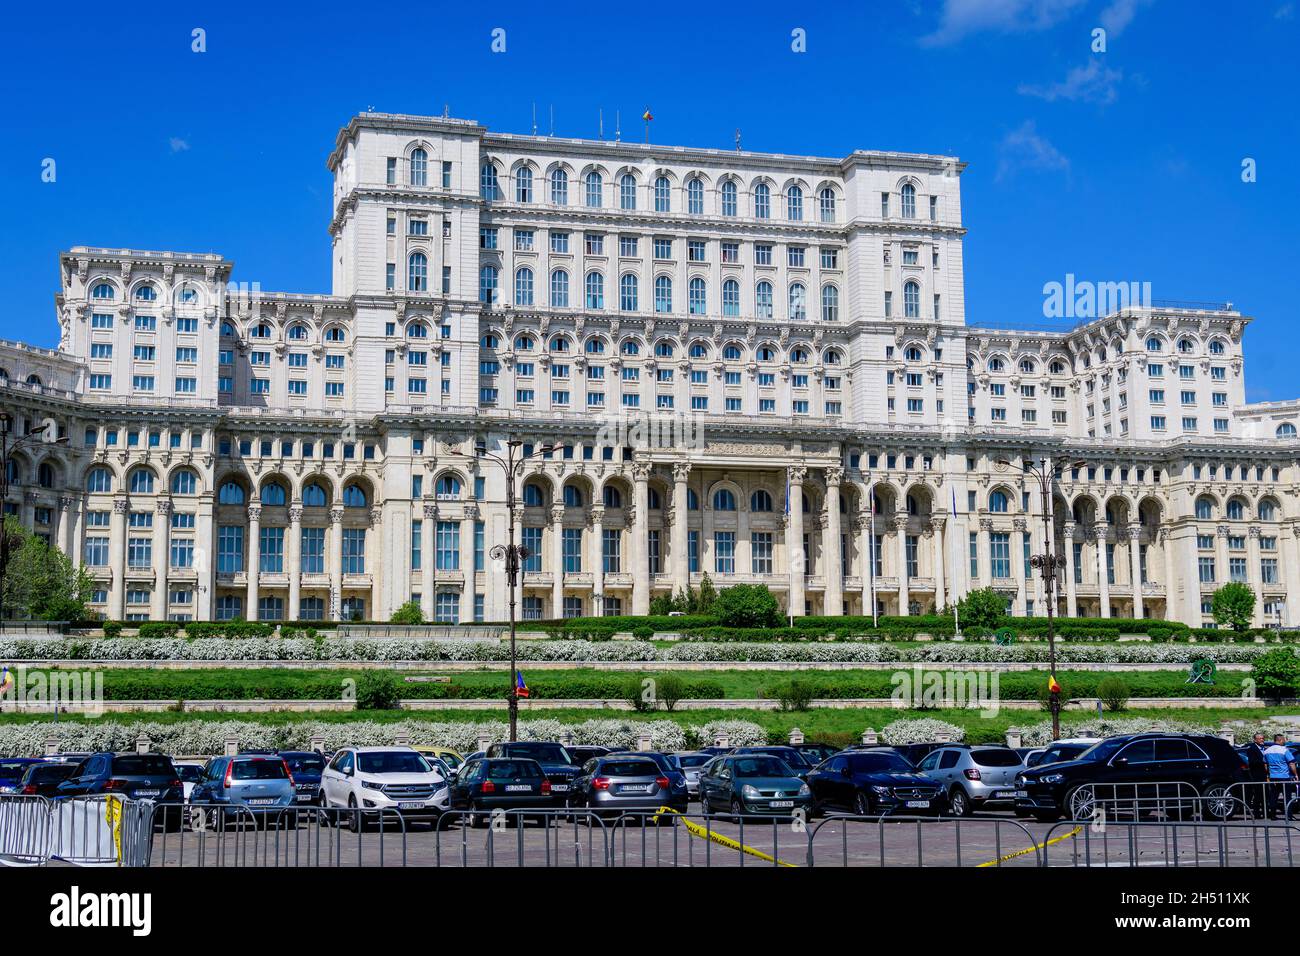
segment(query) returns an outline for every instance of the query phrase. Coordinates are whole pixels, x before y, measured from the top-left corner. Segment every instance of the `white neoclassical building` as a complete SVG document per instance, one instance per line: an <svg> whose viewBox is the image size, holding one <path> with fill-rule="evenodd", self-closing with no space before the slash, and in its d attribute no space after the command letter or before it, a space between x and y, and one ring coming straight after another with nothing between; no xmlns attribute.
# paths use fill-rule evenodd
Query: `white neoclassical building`
<svg viewBox="0 0 1300 956"><path fill-rule="evenodd" d="M533 456L518 478L517 533L532 552L524 572L523 614L534 617L646 612L652 597L711 581L766 583L793 614L918 613L946 607L974 586L1001 589L1019 614L1045 613L1042 585L1026 566L1050 532L1068 562L1058 601L1062 614L1165 617L1200 625L1218 584L1243 579L1259 593L1258 622L1300 622L1300 551L1300 403L1245 404L1242 332L1249 319L1229 306L1113 300L1116 289L1097 289L1096 315L1063 332L971 327L965 321L959 160L943 156L863 151L835 159L499 134L464 120L366 113L341 128L328 161L334 180L331 295L265 292L221 256L74 246L60 257L59 350L0 343L0 399L21 433L49 425L67 444L25 443L13 456L6 509L81 560L97 582L96 607L113 619L385 617L410 598L439 620L503 620L505 580L488 555L508 535L504 474L470 455L517 438ZM1063 455L1083 461L1054 487L1049 518L1021 461Z"/></svg>

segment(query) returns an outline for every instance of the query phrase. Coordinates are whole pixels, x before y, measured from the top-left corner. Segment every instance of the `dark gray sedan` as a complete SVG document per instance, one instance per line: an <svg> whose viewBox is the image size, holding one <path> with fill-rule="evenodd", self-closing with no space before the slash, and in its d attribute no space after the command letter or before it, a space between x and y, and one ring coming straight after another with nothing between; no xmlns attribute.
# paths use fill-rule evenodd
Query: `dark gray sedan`
<svg viewBox="0 0 1300 956"><path fill-rule="evenodd" d="M636 756L611 756L592 759L587 762L574 782L576 806L587 808L602 816L631 811L637 812L656 811L665 806L683 812L687 809L687 798L684 788L675 788L656 762L646 757Z"/></svg>
<svg viewBox="0 0 1300 956"><path fill-rule="evenodd" d="M735 754L715 759L707 767L700 780L700 798L704 812L728 811L737 816L755 814L793 816L796 811L807 811L812 801L810 788L793 770L777 757L759 753L749 754Z"/></svg>

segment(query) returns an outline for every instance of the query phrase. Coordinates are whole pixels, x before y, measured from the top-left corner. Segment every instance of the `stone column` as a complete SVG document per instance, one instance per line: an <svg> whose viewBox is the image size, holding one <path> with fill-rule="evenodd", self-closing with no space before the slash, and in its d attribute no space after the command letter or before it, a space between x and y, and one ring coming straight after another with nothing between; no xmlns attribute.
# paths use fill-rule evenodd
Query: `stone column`
<svg viewBox="0 0 1300 956"><path fill-rule="evenodd" d="M689 462L678 462L673 465L673 474L674 482L673 495L671 541L673 591L684 595L689 592L690 582L688 511L688 487L687 483L691 467Z"/></svg>
<svg viewBox="0 0 1300 956"><path fill-rule="evenodd" d="M1024 562L1025 543L1028 532L1028 527L1024 518L1013 518L1012 572L1016 585L1016 607L1019 614L1026 615L1027 586Z"/></svg>
<svg viewBox="0 0 1300 956"><path fill-rule="evenodd" d="M288 537L286 544L286 570L288 581L288 597L287 620L295 621L300 619L301 599L301 520L303 513L302 501L292 501L288 510L289 525L286 533Z"/></svg>
<svg viewBox="0 0 1300 956"><path fill-rule="evenodd" d="M1076 531L1076 522L1066 520L1063 524L1063 546L1065 553L1066 583L1066 595L1067 601L1066 616L1071 617L1077 616L1077 596L1076 575L1074 555L1074 538Z"/></svg>
<svg viewBox="0 0 1300 956"><path fill-rule="evenodd" d="M1248 528L1247 539L1247 581L1256 596L1256 600L1252 617L1252 627L1260 627L1264 625L1263 608L1264 602L1263 598L1262 575L1260 565L1260 543L1261 527L1253 526Z"/></svg>
<svg viewBox="0 0 1300 956"><path fill-rule="evenodd" d="M1285 607L1285 623L1289 626L1295 626L1300 620L1300 524L1293 521L1288 528L1280 529L1279 537L1280 559L1279 563L1283 570L1284 580L1287 587L1287 599Z"/></svg>
<svg viewBox="0 0 1300 956"><path fill-rule="evenodd" d="M337 621L341 619L342 611L343 569L343 521L346 510L340 505L336 505L329 510L331 538L329 560L330 588L330 619Z"/></svg>
<svg viewBox="0 0 1300 956"><path fill-rule="evenodd" d="M592 606L589 613L593 616L603 616L603 596L604 592L603 579L604 550L603 545L603 523L605 515L604 505L594 505L589 509L588 518L590 523L591 545L589 549L592 580ZM673 540L674 562L676 562L677 542Z"/></svg>
<svg viewBox="0 0 1300 956"><path fill-rule="evenodd" d="M552 585L552 617L557 619L563 617L563 520L565 509L563 504L552 505L551 511L553 580Z"/></svg>
<svg viewBox="0 0 1300 956"><path fill-rule="evenodd" d="M945 562L946 554L944 529L947 517L942 514L933 514L931 521L933 548L933 558L935 589L935 607L936 613L949 605L945 598Z"/></svg>
<svg viewBox="0 0 1300 956"><path fill-rule="evenodd" d="M826 469L825 476L827 485L823 548L825 558L823 562L824 592L824 614L837 616L843 614L843 565L841 541L840 487L843 477L843 469L837 466Z"/></svg>
<svg viewBox="0 0 1300 956"><path fill-rule="evenodd" d="M1111 615L1109 581L1106 556L1107 534L1107 526L1104 521L1097 524L1094 529L1097 553L1098 584L1100 599L1100 616L1108 619Z"/></svg>
<svg viewBox="0 0 1300 956"><path fill-rule="evenodd" d="M436 504L426 503L423 507L423 517L421 531L421 609L425 621L432 621L435 613L435 596L436 536L438 509Z"/></svg>
<svg viewBox="0 0 1300 956"><path fill-rule="evenodd" d="M909 579L907 563L907 527L908 517L905 511L895 514L893 519L897 540L898 570L898 615L909 615Z"/></svg>
<svg viewBox="0 0 1300 956"><path fill-rule="evenodd" d="M1133 523L1128 526L1129 551L1130 555L1131 583L1133 598L1133 618L1141 620L1144 616L1144 602L1142 590L1141 571L1141 528L1140 523Z"/></svg>
<svg viewBox="0 0 1300 956"><path fill-rule="evenodd" d="M80 558L76 553L72 543L73 536L72 532L71 497L61 494L57 499L56 506L56 517L57 527L51 537L51 544L61 549L72 561L75 565L80 563Z"/></svg>
<svg viewBox="0 0 1300 956"><path fill-rule="evenodd" d="M110 565L113 574L112 585L109 594L107 615L110 620L122 620L125 601L125 580L127 565L126 540L126 528L128 501L125 496L120 495L114 498L110 526Z"/></svg>
<svg viewBox="0 0 1300 956"><path fill-rule="evenodd" d="M648 615L650 599L650 581L647 534L648 526L648 483L651 467L648 462L635 462L632 467L634 490L632 512L632 540L631 544L632 566L631 570L633 586L632 597L632 615Z"/></svg>
<svg viewBox="0 0 1300 956"><path fill-rule="evenodd" d="M807 559L803 546L803 534L802 485L807 469L802 466L792 466L787 469L789 489L789 510L786 523L786 553L789 578L788 613L795 616L803 616L805 612L805 572Z"/></svg>
<svg viewBox="0 0 1300 956"><path fill-rule="evenodd" d="M871 537L872 527L870 511L859 513L856 526L859 533L859 549L861 557L861 581L863 614L869 616L874 612L872 583L874 576L874 542Z"/></svg>
<svg viewBox="0 0 1300 956"><path fill-rule="evenodd" d="M470 502L465 504L461 525L461 556L460 560L464 584L461 597L460 620L463 624L473 622L476 587L475 556L475 526L479 516L479 510L476 504Z"/></svg>
<svg viewBox="0 0 1300 956"><path fill-rule="evenodd" d="M1212 590L1216 589L1231 580L1229 566L1228 538L1232 529L1227 525L1217 525L1216 529L1215 578Z"/></svg>
<svg viewBox="0 0 1300 956"><path fill-rule="evenodd" d="M258 607L260 560L259 548L261 505L256 503L248 506L248 560L246 569L247 585L246 612L245 619L249 621L258 621Z"/></svg>
<svg viewBox="0 0 1300 956"><path fill-rule="evenodd" d="M977 555L980 587L989 587L992 582L992 565L990 547L990 537L993 527L993 521L989 518L980 518L979 522L977 546Z"/></svg>
<svg viewBox="0 0 1300 956"><path fill-rule="evenodd" d="M155 584L152 594L150 613L151 620L158 621L166 620L169 595L168 588L168 571L170 563L169 544L170 520L173 504L170 498L160 498L156 500L152 548L155 573Z"/></svg>

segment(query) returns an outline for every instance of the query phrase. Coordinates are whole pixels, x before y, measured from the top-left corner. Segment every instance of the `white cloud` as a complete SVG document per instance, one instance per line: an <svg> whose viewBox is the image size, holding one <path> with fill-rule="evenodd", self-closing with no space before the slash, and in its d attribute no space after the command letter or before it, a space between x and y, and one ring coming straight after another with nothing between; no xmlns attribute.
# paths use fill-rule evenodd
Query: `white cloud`
<svg viewBox="0 0 1300 956"><path fill-rule="evenodd" d="M170 149L172 153L176 153L190 150L190 145L186 140L179 137L171 137L169 140Z"/></svg>
<svg viewBox="0 0 1300 956"><path fill-rule="evenodd" d="M1086 0L945 0L937 31L921 39L923 44L936 46L954 43L968 35L988 31L1005 33L1036 32L1050 28L1080 7Z"/></svg>
<svg viewBox="0 0 1300 956"><path fill-rule="evenodd" d="M1151 4L1155 0L1113 0L1103 9L1100 15L1101 26L1107 31L1108 38L1113 38L1122 33L1132 21L1140 9Z"/></svg>
<svg viewBox="0 0 1300 956"><path fill-rule="evenodd" d="M1103 67L1101 59L1093 59L1087 65L1071 69L1063 81L1043 86L1022 83L1018 88L1019 93L1040 98L1050 102L1060 99L1100 104L1104 105L1114 102L1117 97L1117 87L1123 76L1122 70Z"/></svg>
<svg viewBox="0 0 1300 956"><path fill-rule="evenodd" d="M1018 128L1010 132L1004 137L999 146L1000 159L996 179L1001 180L1019 171L1069 171L1069 161L1055 146L1038 134L1033 121L1027 121Z"/></svg>

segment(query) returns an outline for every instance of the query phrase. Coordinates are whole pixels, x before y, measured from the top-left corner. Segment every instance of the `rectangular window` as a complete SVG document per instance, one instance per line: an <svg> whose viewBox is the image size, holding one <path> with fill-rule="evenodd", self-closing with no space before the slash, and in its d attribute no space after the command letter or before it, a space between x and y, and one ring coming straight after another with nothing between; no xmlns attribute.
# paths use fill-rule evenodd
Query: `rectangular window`
<svg viewBox="0 0 1300 956"><path fill-rule="evenodd" d="M621 569L621 530L607 528L602 530L602 564L604 573L619 573Z"/></svg>
<svg viewBox="0 0 1300 956"><path fill-rule="evenodd" d="M284 549L284 535L285 529L281 527L261 527L259 533L259 570L264 573L282 573L284 569L283 565Z"/></svg>
<svg viewBox="0 0 1300 956"><path fill-rule="evenodd" d="M771 532L753 532L751 536L751 573L767 575L773 573L773 545Z"/></svg>
<svg viewBox="0 0 1300 956"><path fill-rule="evenodd" d="M438 571L451 571L460 570L460 539L459 522L453 521L438 521L436 527L435 552L435 566Z"/></svg>
<svg viewBox="0 0 1300 956"><path fill-rule="evenodd" d="M735 532L725 531L727 532L715 532L714 548L715 552L715 572L721 574L735 574Z"/></svg>
<svg viewBox="0 0 1300 956"><path fill-rule="evenodd" d="M660 574L662 569L660 544L661 540L660 530L654 529L647 532L648 569L650 574Z"/></svg>
<svg viewBox="0 0 1300 956"><path fill-rule="evenodd" d="M422 569L422 542L423 522L419 520L413 520L411 526L410 566L412 571L418 571Z"/></svg>
<svg viewBox="0 0 1300 956"><path fill-rule="evenodd" d="M244 571L243 554L243 528L236 526L220 526L218 533L217 570L219 574L235 574Z"/></svg>
<svg viewBox="0 0 1300 956"><path fill-rule="evenodd" d="M109 538L100 536L87 536L85 540L83 561L87 566L96 567L106 567L109 562Z"/></svg>
<svg viewBox="0 0 1300 956"><path fill-rule="evenodd" d="M344 574L360 575L365 573L365 528L345 528L343 532L342 569Z"/></svg>
<svg viewBox="0 0 1300 956"><path fill-rule="evenodd" d="M563 571L567 574L574 574L582 572L582 528L563 528L561 544L562 548Z"/></svg>
<svg viewBox="0 0 1300 956"><path fill-rule="evenodd" d="M521 532L521 543L528 551L528 557L524 558L522 570L526 573L531 572L540 572L542 568L541 559L542 537L543 529L539 527L524 527Z"/></svg>
<svg viewBox="0 0 1300 956"><path fill-rule="evenodd" d="M317 527L303 527L301 531L301 548L300 563L302 572L308 574L323 574L325 569L324 553L326 528Z"/></svg>
<svg viewBox="0 0 1300 956"><path fill-rule="evenodd" d="M995 579L1002 579L1011 577L1010 540L1010 535L1006 532L992 532L990 536L990 560L991 576Z"/></svg>
<svg viewBox="0 0 1300 956"><path fill-rule="evenodd" d="M193 568L194 546L193 538L175 538L171 541L170 552L170 567L180 569Z"/></svg>

